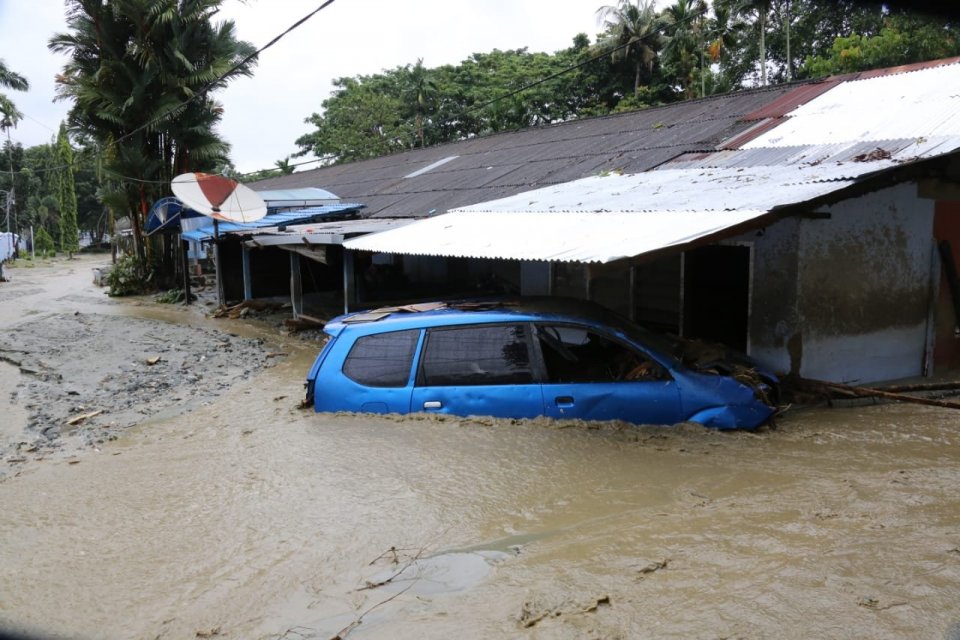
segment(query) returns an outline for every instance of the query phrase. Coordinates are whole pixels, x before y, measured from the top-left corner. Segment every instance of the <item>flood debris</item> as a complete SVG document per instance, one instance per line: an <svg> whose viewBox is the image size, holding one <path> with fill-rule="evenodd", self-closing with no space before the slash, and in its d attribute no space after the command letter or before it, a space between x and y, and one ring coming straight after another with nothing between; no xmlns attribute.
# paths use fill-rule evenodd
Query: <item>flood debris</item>
<svg viewBox="0 0 960 640"><path fill-rule="evenodd" d="M960 402L911 395L879 388L855 386L821 380L802 378L793 378L785 381L785 387L792 393L808 394L824 398L828 401L836 399L863 398L879 398L898 402L955 409L960 409ZM938 390L930 385L922 385L924 389L904 389L911 391L925 391ZM944 383L943 389L953 388L953 383Z"/></svg>
<svg viewBox="0 0 960 640"><path fill-rule="evenodd" d="M81 423L90 418L103 414L105 410L100 409L85 413L75 416L67 421L67 426L74 426Z"/></svg>
<svg viewBox="0 0 960 640"><path fill-rule="evenodd" d="M226 318L236 319L246 317L253 313L272 312L278 311L284 307L285 303L267 300L251 299L232 305L222 305L216 309L210 316L214 318Z"/></svg>
<svg viewBox="0 0 960 640"><path fill-rule="evenodd" d="M876 611L883 611L895 607L908 605L908 603L904 601L887 601L871 596L860 596L857 600L857 605L869 609Z"/></svg>
<svg viewBox="0 0 960 640"><path fill-rule="evenodd" d="M579 601L568 599L555 604L543 603L535 599L526 601L522 604L521 611L518 617L518 622L522 628L529 629L549 618L559 618L563 616L578 615L596 613L600 608L612 606L612 598L606 594Z"/></svg>
<svg viewBox="0 0 960 640"><path fill-rule="evenodd" d="M663 559L649 562L639 567L637 571L639 575L637 579L642 580L656 572L666 568L670 562L670 558L665 558Z"/></svg>

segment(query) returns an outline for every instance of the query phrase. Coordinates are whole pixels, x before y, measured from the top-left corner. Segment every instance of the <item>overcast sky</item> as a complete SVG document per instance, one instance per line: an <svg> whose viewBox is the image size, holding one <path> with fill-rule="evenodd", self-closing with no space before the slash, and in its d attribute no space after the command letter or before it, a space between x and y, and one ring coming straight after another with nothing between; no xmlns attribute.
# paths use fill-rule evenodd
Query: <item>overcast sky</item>
<svg viewBox="0 0 960 640"><path fill-rule="evenodd" d="M226 107L220 131L232 145L232 158L237 168L243 172L272 167L274 162L296 151L295 139L311 129L303 120L319 109L335 77L369 74L422 59L427 67L459 62L472 53L527 46L531 51L553 52L569 46L577 33L586 32L593 40L597 32L596 8L613 0L338 0L264 52L252 78L236 79L229 88L215 95ZM10 136L25 147L50 141L69 107L69 102L54 102L54 76L62 69L64 59L47 51L47 42L53 33L66 30L62 0L0 0L0 59L31 82L31 89L27 94L4 90L26 116ZM238 37L260 47L321 4L323 0L224 0L220 18L235 20Z"/></svg>

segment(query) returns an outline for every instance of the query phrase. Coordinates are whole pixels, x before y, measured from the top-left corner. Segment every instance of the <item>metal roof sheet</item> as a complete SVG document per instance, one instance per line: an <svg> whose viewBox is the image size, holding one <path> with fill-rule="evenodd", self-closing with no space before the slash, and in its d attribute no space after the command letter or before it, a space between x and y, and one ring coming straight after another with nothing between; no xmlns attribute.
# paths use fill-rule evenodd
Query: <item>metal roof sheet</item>
<svg viewBox="0 0 960 640"><path fill-rule="evenodd" d="M348 249L420 255L550 261L565 261L606 263L672 246L682 245L764 215L765 211L741 210L737 211L658 211L640 215L626 212L496 212L459 211L415 222L403 227L346 241L343 246Z"/></svg>
<svg viewBox="0 0 960 640"><path fill-rule="evenodd" d="M362 209L364 205L356 203L340 203L284 212L270 214L259 220L248 223L234 223L220 222L218 226L221 235L236 233L247 233L257 229L289 224L301 223L326 217L354 212ZM182 237L187 240L203 242L213 239L214 229L212 221L210 223L198 228L183 232Z"/></svg>
<svg viewBox="0 0 960 640"><path fill-rule="evenodd" d="M338 196L324 189L316 187L303 187L299 188L263 190L257 192L269 207L289 206L295 204L307 205L302 203L333 203L340 200Z"/></svg>
<svg viewBox="0 0 960 640"><path fill-rule="evenodd" d="M922 68L911 72L878 76L860 80L844 82L790 112L782 124L744 144L743 148L802 145L904 138L922 139L947 136L960 136L960 64L954 63Z"/></svg>
<svg viewBox="0 0 960 640"><path fill-rule="evenodd" d="M597 212L718 211L744 209L770 210L776 207L810 200L847 185L859 176L893 166L893 160L885 159L876 161L809 165L667 169L628 175L613 174L581 179L455 210L478 212Z"/></svg>
<svg viewBox="0 0 960 640"><path fill-rule="evenodd" d="M251 246L275 246L294 245L298 246L322 244L327 245L340 245L346 239L357 236L386 230L410 224L415 221L409 218L399 219L359 219L311 223L287 226L282 232L276 227L251 230L250 234L251 238L245 242Z"/></svg>
<svg viewBox="0 0 960 640"><path fill-rule="evenodd" d="M720 142L751 126L740 119L794 87L768 87L625 113L578 120L480 137L423 149L417 149L378 158L318 168L253 183L253 189L266 189L320 186L350 200L367 204L364 215L378 217L421 217L436 209L442 211L612 170L639 172L652 168L688 150L715 149ZM457 156L441 165L434 163ZM417 173L432 164L432 170Z"/></svg>
<svg viewBox="0 0 960 640"><path fill-rule="evenodd" d="M890 157L871 157L862 161L744 167L662 169L638 174L596 176L470 206L395 229L344 242L349 249L402 254L501 259L594 262L603 263L692 242L758 218L780 207L806 202L850 186L858 178L899 164Z"/></svg>

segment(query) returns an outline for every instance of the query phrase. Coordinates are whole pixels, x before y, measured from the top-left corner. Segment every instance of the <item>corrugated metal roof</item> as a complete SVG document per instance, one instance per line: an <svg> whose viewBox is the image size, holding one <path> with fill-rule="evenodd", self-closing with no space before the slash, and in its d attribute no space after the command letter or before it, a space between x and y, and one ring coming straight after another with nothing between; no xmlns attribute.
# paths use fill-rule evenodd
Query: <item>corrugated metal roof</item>
<svg viewBox="0 0 960 640"><path fill-rule="evenodd" d="M632 172L645 171L689 150L713 150L718 144L750 126L740 119L795 87L769 87L637 111L497 134L361 161L329 166L253 183L254 190L319 186L339 194L342 198L367 204L364 215L378 217L416 217L497 198L613 170ZM417 174L419 170L434 165L431 170Z"/></svg>
<svg viewBox="0 0 960 640"><path fill-rule="evenodd" d="M604 263L665 248L684 245L762 216L779 207L805 202L850 186L859 177L897 164L891 158L859 162L782 166L667 169L630 175L596 176L475 205L396 229L345 242L345 248L389 253L498 259L595 262Z"/></svg>
<svg viewBox="0 0 960 640"><path fill-rule="evenodd" d="M744 120L752 121L781 117L794 110L799 106L804 104L835 87L842 81L838 78L830 78L824 80L801 84L796 86L786 93L756 110L744 116Z"/></svg>
<svg viewBox="0 0 960 640"><path fill-rule="evenodd" d="M960 148L960 137L947 137L924 139L869 140L831 144L752 148L723 151L710 154L703 154L698 157L685 156L663 166L658 169L725 168L804 165L812 166L862 162L871 159L887 159L899 164L952 152Z"/></svg>
<svg viewBox="0 0 960 640"><path fill-rule="evenodd" d="M219 231L221 235L243 232L250 232L261 228L276 227L280 225L300 223L321 219L326 217L358 211L365 205L355 203L340 203L284 212L270 214L256 221L242 224L219 222ZM213 238L214 231L213 222L193 230L183 232L182 237L187 240L205 242Z"/></svg>
<svg viewBox="0 0 960 640"><path fill-rule="evenodd" d="M743 148L804 145L903 138L923 139L947 136L960 136L960 64L942 64L911 72L879 76L861 80L844 82L791 112L782 124L745 144Z"/></svg>
<svg viewBox="0 0 960 640"><path fill-rule="evenodd" d="M438 256L551 261L593 262L606 263L668 247L686 244L764 215L766 211L740 210L736 211L661 211L642 214L610 211L600 212L503 212L493 213L461 211L418 221L403 227L346 241L343 246L353 250Z"/></svg>
<svg viewBox="0 0 960 640"><path fill-rule="evenodd" d="M263 190L257 192L270 208L299 204L304 207L314 203L319 204L335 203L340 200L338 196L324 189L316 187L303 187L299 188Z"/></svg>
<svg viewBox="0 0 960 640"><path fill-rule="evenodd" d="M358 219L295 225L288 226L282 231L275 227L252 230L247 244L252 246L315 245L313 244L336 245L342 244L345 239L361 235L383 231L413 223L415 221L409 218L399 219L378 218L380 219Z"/></svg>
<svg viewBox="0 0 960 640"><path fill-rule="evenodd" d="M779 206L801 202L815 198L847 185L859 176L895 165L891 159L869 162L779 166L665 169L637 174L593 177L540 189L502 199L465 207L458 210L474 212L548 212L557 211L587 213L592 212L726 211L741 209L769 210Z"/></svg>

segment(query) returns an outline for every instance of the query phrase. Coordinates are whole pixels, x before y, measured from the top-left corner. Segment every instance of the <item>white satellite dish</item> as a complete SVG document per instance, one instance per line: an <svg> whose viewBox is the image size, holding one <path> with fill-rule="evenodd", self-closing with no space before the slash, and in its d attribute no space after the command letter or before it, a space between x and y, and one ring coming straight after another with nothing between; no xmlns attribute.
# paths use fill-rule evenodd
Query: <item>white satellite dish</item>
<svg viewBox="0 0 960 640"><path fill-rule="evenodd" d="M239 223L253 222L264 217L267 212L266 204L256 192L242 184L223 176L201 173L186 173L176 176L171 183L172 191L183 204L196 212L218 220Z"/></svg>

